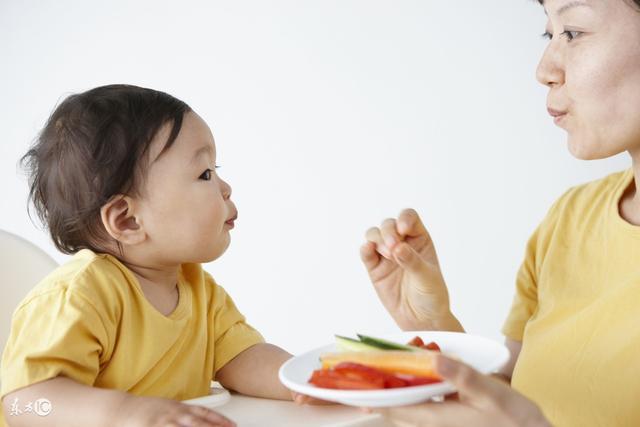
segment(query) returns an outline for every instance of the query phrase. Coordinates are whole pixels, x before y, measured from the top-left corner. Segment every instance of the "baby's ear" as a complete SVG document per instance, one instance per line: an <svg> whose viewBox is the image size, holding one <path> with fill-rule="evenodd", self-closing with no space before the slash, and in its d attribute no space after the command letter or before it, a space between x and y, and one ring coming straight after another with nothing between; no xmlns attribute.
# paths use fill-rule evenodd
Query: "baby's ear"
<svg viewBox="0 0 640 427"><path fill-rule="evenodd" d="M146 234L136 218L134 201L131 197L124 195L115 195L101 208L101 218L103 225L110 236L119 242L126 245L135 245L143 242L146 238Z"/></svg>

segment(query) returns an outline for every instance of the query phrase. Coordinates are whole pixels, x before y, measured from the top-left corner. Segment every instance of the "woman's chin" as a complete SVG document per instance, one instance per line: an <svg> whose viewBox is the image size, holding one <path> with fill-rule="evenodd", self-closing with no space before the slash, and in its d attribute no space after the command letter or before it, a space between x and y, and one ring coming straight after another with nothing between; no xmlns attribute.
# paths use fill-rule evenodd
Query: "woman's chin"
<svg viewBox="0 0 640 427"><path fill-rule="evenodd" d="M595 160L608 158L618 154L624 150L618 150L606 149L603 144L590 142L578 141L577 138L572 138L570 135L567 143L569 151L574 158L581 160Z"/></svg>

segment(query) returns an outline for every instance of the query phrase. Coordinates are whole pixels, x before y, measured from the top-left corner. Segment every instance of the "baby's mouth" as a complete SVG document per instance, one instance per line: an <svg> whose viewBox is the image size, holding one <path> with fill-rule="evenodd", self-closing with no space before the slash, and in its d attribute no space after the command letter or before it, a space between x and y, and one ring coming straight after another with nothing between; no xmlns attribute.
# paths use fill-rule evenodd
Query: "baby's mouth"
<svg viewBox="0 0 640 427"><path fill-rule="evenodd" d="M232 229L234 226L235 220L237 219L238 215L236 214L231 218L226 221L225 220L225 224L229 225Z"/></svg>

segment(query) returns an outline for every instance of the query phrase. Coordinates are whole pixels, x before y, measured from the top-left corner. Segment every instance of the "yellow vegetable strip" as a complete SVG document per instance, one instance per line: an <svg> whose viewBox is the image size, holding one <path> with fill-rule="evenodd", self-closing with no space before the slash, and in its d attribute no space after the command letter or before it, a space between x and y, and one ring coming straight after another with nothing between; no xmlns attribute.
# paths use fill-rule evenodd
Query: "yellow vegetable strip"
<svg viewBox="0 0 640 427"><path fill-rule="evenodd" d="M434 365L434 357L440 353L431 351L410 352L406 351L384 350L379 351L364 351L331 353L325 354L320 357L323 369L329 369L343 362L352 362L375 368L388 373L395 373L413 375L417 376L441 379L441 377L436 373Z"/></svg>

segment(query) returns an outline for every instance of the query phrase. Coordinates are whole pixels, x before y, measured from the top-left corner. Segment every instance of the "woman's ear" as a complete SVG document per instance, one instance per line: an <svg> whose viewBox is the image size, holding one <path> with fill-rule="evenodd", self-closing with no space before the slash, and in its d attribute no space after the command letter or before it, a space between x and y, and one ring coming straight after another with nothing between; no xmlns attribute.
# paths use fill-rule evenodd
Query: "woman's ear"
<svg viewBox="0 0 640 427"><path fill-rule="evenodd" d="M146 234L140 222L136 217L134 200L128 196L119 194L111 198L101 209L101 219L107 233L114 239L122 244L132 246L143 242L146 238Z"/></svg>

